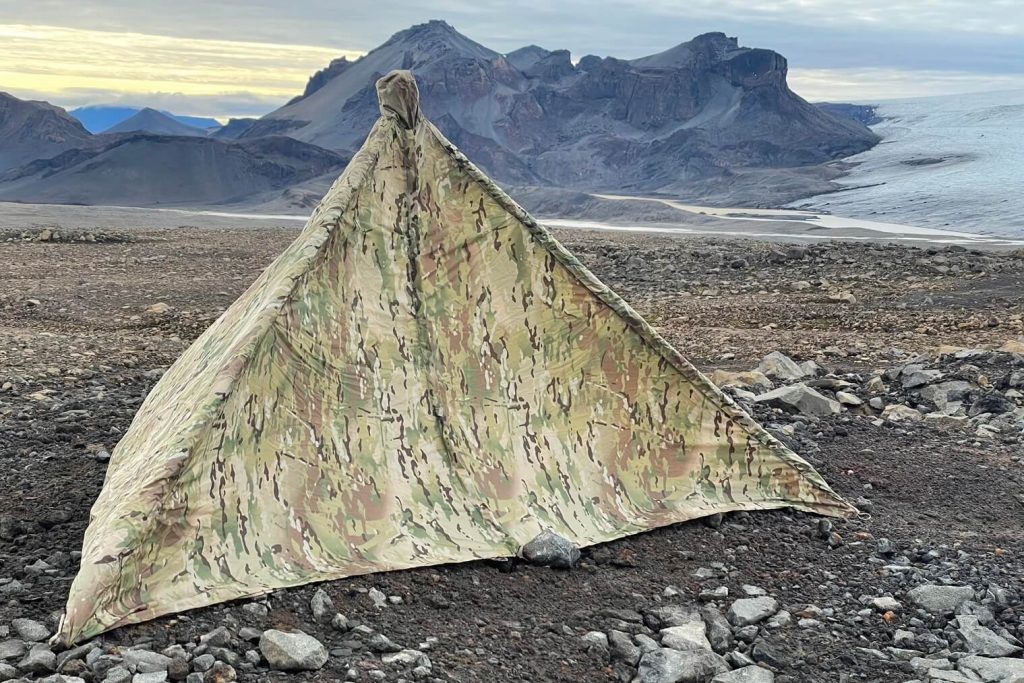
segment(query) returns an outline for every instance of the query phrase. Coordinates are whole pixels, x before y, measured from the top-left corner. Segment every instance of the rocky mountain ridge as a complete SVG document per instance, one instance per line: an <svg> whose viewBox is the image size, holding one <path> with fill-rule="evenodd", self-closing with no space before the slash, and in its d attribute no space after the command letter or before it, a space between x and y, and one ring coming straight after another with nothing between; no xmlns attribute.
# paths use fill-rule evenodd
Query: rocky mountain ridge
<svg viewBox="0 0 1024 683"><path fill-rule="evenodd" d="M339 58L311 76L303 93L279 109L255 121L237 120L212 133L184 124L160 112L147 109L96 137L62 111L41 103L18 103L19 111L34 111L41 133L6 133L0 116L0 174L0 196L10 200L151 206L188 201L283 210L296 207L295 188L304 206L312 189L328 186L336 167L318 162L331 156L346 158L358 149L379 114L374 86L377 79L393 69L409 69L416 75L425 114L481 168L516 194L535 198L535 206L574 206L567 196L597 191L643 195L660 194L711 203L773 205L832 189L829 180L841 172L830 162L871 147L878 139L863 123L827 112L804 101L787 87L787 60L772 50L741 47L737 39L711 32L659 53L633 60L588 55L574 63L568 50L549 50L533 45L503 55L469 39L444 22L435 20L406 29L355 61ZM213 184L206 190L176 191L190 171L179 164L197 162L197 136L211 137L207 159L237 161L250 155L246 148L231 156L219 144L286 136L305 146L287 165L312 161L306 170L280 176L304 185L300 188L280 187L278 196L262 180L247 191L238 181L263 177L260 169L231 166L201 176ZM110 138L139 131L166 137L156 145L168 166L142 155L106 155L108 162L130 164L114 172L108 163L70 168L69 159L84 160L112 147ZM317 172L329 174L309 185ZM127 176L143 180L123 184Z"/></svg>
<svg viewBox="0 0 1024 683"><path fill-rule="evenodd" d="M424 111L456 145L503 183L552 185L564 188L686 194L688 184L711 178L725 182L734 174L761 169L818 165L868 148L878 140L863 124L819 110L788 90L786 58L770 50L741 47L736 39L720 33L705 34L660 53L632 60L587 55L574 64L568 51L530 46L502 55L466 38L445 22L433 21L404 30L356 61L337 60L312 78L304 95L257 121L244 135L285 134L326 148L355 151L377 115L374 80L393 68L411 69L418 79Z"/></svg>

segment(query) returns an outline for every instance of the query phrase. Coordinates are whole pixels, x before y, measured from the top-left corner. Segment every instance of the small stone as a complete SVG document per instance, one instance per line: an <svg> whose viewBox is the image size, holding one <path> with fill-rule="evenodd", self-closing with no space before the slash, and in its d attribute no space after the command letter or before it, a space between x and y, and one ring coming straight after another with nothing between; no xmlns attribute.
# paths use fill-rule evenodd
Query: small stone
<svg viewBox="0 0 1024 683"><path fill-rule="evenodd" d="M110 669L103 680L103 683L129 683L132 679L132 674L128 669L122 666L117 666Z"/></svg>
<svg viewBox="0 0 1024 683"><path fill-rule="evenodd" d="M36 674L49 673L53 672L56 667L56 655L48 649L40 647L30 650L21 661L17 664L17 668L24 672Z"/></svg>
<svg viewBox="0 0 1024 683"><path fill-rule="evenodd" d="M137 673L132 677L132 683L163 683L168 680L168 675L167 671L153 671L155 672Z"/></svg>
<svg viewBox="0 0 1024 683"><path fill-rule="evenodd" d="M568 569L573 567L579 560L581 556L579 548L570 541L556 534L550 530L545 530L521 548L520 555L526 560L537 565Z"/></svg>
<svg viewBox="0 0 1024 683"><path fill-rule="evenodd" d="M171 658L164 655L146 650L136 649L129 649L122 653L123 660L128 668L136 673L145 673L166 672L171 663Z"/></svg>
<svg viewBox="0 0 1024 683"><path fill-rule="evenodd" d="M385 594L375 587L371 587L368 592L368 596L376 608L381 609L387 605L387 597Z"/></svg>
<svg viewBox="0 0 1024 683"><path fill-rule="evenodd" d="M775 614L779 608L778 602L774 598L765 596L750 598L744 598L734 601L727 613L728 621L737 626L743 626L754 625Z"/></svg>
<svg viewBox="0 0 1024 683"><path fill-rule="evenodd" d="M195 657L192 661L192 665L193 671L201 673L208 671L215 664L216 658L212 655L207 653Z"/></svg>
<svg viewBox="0 0 1024 683"><path fill-rule="evenodd" d="M873 608L880 612L893 611L899 611L902 607L901 603L892 597L886 596L884 597L876 597L871 599L870 603Z"/></svg>
<svg viewBox="0 0 1024 683"><path fill-rule="evenodd" d="M699 594L699 599L706 602L708 601L723 600L729 597L729 589L725 585L708 589L702 589Z"/></svg>
<svg viewBox="0 0 1024 683"><path fill-rule="evenodd" d="M43 624L37 621L29 619L20 618L12 620L11 625L18 637L27 642L39 642L47 639L50 635L50 630Z"/></svg>
<svg viewBox="0 0 1024 683"><path fill-rule="evenodd" d="M328 658L327 650L320 641L300 631L288 633L272 629L264 632L259 644L260 651L272 669L287 671L317 670L323 667Z"/></svg>
<svg viewBox="0 0 1024 683"><path fill-rule="evenodd" d="M10 639L0 643L0 660L16 659L24 656L28 651L28 647L23 641L16 639Z"/></svg>
<svg viewBox="0 0 1024 683"><path fill-rule="evenodd" d="M717 675L711 679L711 683L774 683L775 678L774 673L767 669L755 665L753 666L748 666L729 672Z"/></svg>
<svg viewBox="0 0 1024 683"><path fill-rule="evenodd" d="M200 637L200 644L206 644L211 647L226 647L230 645L231 641L231 634L226 627L221 626Z"/></svg>
<svg viewBox="0 0 1024 683"><path fill-rule="evenodd" d="M238 631L238 635L241 640L249 642L258 641L262 635L262 632L257 629L249 627L243 627Z"/></svg>
<svg viewBox="0 0 1024 683"><path fill-rule="evenodd" d="M374 652L380 653L397 652L403 650L402 646L398 645L386 636L378 633L371 636L366 644L368 649Z"/></svg>
<svg viewBox="0 0 1024 683"><path fill-rule="evenodd" d="M233 683L237 678L237 674L235 669L231 665L221 661L217 661L213 667L204 674L204 683Z"/></svg>
<svg viewBox="0 0 1024 683"><path fill-rule="evenodd" d="M640 658L641 654L640 648L633 644L631 637L627 633L616 630L610 630L607 635L608 646L612 659L616 659L624 661L632 666L636 666Z"/></svg>
<svg viewBox="0 0 1024 683"><path fill-rule="evenodd" d="M315 621L322 624L329 623L336 613L333 601L327 593L322 588L318 588L314 594L310 602L311 611Z"/></svg>
<svg viewBox="0 0 1024 683"><path fill-rule="evenodd" d="M858 406L863 404L863 400L851 393L843 391L836 391L836 398L841 404L851 406Z"/></svg>

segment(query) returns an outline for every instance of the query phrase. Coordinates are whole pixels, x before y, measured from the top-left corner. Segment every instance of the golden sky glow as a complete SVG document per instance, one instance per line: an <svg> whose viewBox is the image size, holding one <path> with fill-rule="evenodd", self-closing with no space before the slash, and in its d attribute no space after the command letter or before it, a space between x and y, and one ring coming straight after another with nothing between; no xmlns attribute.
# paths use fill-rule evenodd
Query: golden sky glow
<svg viewBox="0 0 1024 683"><path fill-rule="evenodd" d="M0 88L20 97L31 97L69 106L87 103L111 103L104 93L124 102L136 95L137 104L150 104L151 95L163 100L182 95L195 102L240 99L254 103L265 102L264 111L301 93L309 76L338 56L359 57L359 52L314 46L180 38L125 32L108 32L49 26L0 24ZM210 110L195 113L224 116L232 112Z"/></svg>

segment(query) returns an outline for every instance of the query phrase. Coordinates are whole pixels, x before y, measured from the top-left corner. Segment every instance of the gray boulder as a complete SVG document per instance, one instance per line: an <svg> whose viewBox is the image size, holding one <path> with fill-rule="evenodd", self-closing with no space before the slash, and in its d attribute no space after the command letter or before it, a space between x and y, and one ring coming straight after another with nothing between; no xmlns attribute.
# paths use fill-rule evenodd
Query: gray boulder
<svg viewBox="0 0 1024 683"><path fill-rule="evenodd" d="M717 608L709 605L701 609L701 615L705 622L707 629L707 637L714 651L722 655L733 647L734 640L731 628L727 619Z"/></svg>
<svg viewBox="0 0 1024 683"><path fill-rule="evenodd" d="M956 412L961 406L962 402L966 400L972 391L977 389L974 385L968 382L960 380L952 380L923 387L919 392L922 398L935 405L938 411L945 413Z"/></svg>
<svg viewBox="0 0 1024 683"><path fill-rule="evenodd" d="M795 361L779 351L775 351L765 356L760 363L757 370L772 379L779 380L788 381L799 380L808 374Z"/></svg>
<svg viewBox="0 0 1024 683"><path fill-rule="evenodd" d="M1013 644L986 627L981 625L978 617L974 615L961 615L957 617L958 632L964 640L970 653L991 657L1008 657L1022 653L1022 648Z"/></svg>
<svg viewBox="0 0 1024 683"><path fill-rule="evenodd" d="M12 620L11 625L18 637L27 642L39 642L47 639L50 635L50 630L44 625L37 621L29 619L20 618Z"/></svg>
<svg viewBox="0 0 1024 683"><path fill-rule="evenodd" d="M300 631L288 633L272 629L264 632L259 643L260 651L272 669L284 671L309 671L321 669L328 659L328 652L322 643L316 639Z"/></svg>
<svg viewBox="0 0 1024 683"><path fill-rule="evenodd" d="M1016 408L1016 404L1001 393L997 391L992 391L976 399L968 409L968 416L973 417L984 413L999 414L1013 412Z"/></svg>
<svg viewBox="0 0 1024 683"><path fill-rule="evenodd" d="M1017 677L1024 677L1024 659L1018 658L992 658L975 655L970 655L959 660L957 665L960 670L973 675L986 682L1000 682Z"/></svg>
<svg viewBox="0 0 1024 683"><path fill-rule="evenodd" d="M23 641L16 639L10 639L5 641L0 642L0 660L15 659L23 656L28 652L28 647Z"/></svg>
<svg viewBox="0 0 1024 683"><path fill-rule="evenodd" d="M636 666L641 656L641 650L633 642L631 637L626 632L615 630L608 631L608 645L610 652L612 658L624 661L632 666Z"/></svg>
<svg viewBox="0 0 1024 683"><path fill-rule="evenodd" d="M56 655L51 651L44 647L38 647L29 651L21 661L17 665L18 669L24 672L36 674L41 674L53 672L56 667Z"/></svg>
<svg viewBox="0 0 1024 683"><path fill-rule="evenodd" d="M813 416L824 416L837 414L842 411L842 405L837 401L830 399L804 384L796 384L791 386L781 387L774 390L757 396L754 400L760 403L765 403L774 407L797 411L803 414Z"/></svg>
<svg viewBox="0 0 1024 683"><path fill-rule="evenodd" d="M138 649L131 649L123 652L122 655L124 663L132 672L141 674L162 672L167 671L172 662L171 658L156 652Z"/></svg>
<svg viewBox="0 0 1024 683"><path fill-rule="evenodd" d="M520 554L526 560L537 565L568 569L573 567L579 561L581 554L579 548L570 541L549 530L545 530L521 548Z"/></svg>
<svg viewBox="0 0 1024 683"><path fill-rule="evenodd" d="M928 584L914 588L907 593L907 599L930 614L939 615L946 615L954 613L960 605L969 600L974 600L974 590L968 586L944 586Z"/></svg>
<svg viewBox="0 0 1024 683"><path fill-rule="evenodd" d="M712 676L729 671L729 667L723 658L709 650L697 649L682 651L670 649L659 649L642 654L633 683L706 683Z"/></svg>
<svg viewBox="0 0 1024 683"><path fill-rule="evenodd" d="M775 614L779 609L778 600L768 596L752 597L735 600L730 607L727 614L728 619L733 625L742 627L756 624Z"/></svg>

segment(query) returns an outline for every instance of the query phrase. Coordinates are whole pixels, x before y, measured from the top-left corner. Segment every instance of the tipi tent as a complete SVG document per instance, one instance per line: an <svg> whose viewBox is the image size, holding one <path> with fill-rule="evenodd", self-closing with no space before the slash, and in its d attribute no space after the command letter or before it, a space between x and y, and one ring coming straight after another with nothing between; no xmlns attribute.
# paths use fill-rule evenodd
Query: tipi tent
<svg viewBox="0 0 1024 683"><path fill-rule="evenodd" d="M382 116L296 240L178 360L153 389L111 458L106 483L94 507L59 637L68 644L128 623L290 586L372 572L517 554L523 544L548 529L583 546L718 512L791 507L835 516L853 512L808 464L759 427L450 144L420 113L416 85L409 72L393 72L377 83Z"/></svg>

